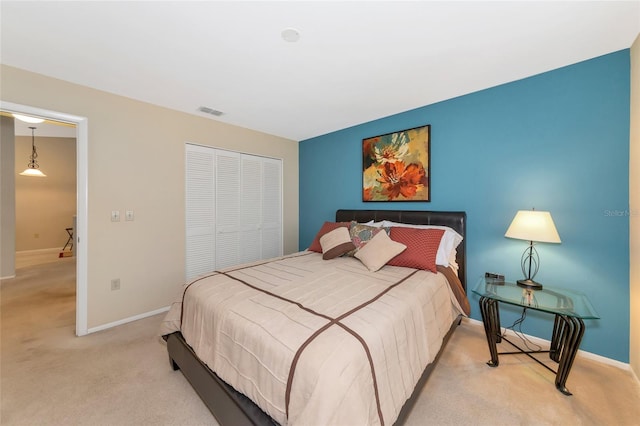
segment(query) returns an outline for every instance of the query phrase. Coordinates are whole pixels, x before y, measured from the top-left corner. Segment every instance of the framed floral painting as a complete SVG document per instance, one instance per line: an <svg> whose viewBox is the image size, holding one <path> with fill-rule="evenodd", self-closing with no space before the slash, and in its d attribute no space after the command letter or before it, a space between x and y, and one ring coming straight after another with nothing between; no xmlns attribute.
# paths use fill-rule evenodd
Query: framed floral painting
<svg viewBox="0 0 640 426"><path fill-rule="evenodd" d="M430 125L423 126L363 139L363 201L370 202L411 201L430 201Z"/></svg>

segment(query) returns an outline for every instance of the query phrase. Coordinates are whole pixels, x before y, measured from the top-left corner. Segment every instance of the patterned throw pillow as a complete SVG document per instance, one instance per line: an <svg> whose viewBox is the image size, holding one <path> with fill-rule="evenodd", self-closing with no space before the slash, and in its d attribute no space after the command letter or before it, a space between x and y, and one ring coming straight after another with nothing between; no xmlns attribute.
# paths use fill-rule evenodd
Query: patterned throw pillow
<svg viewBox="0 0 640 426"><path fill-rule="evenodd" d="M439 246L436 259L436 265L451 266L457 269L456 256L456 249L462 241L463 237L453 229L447 226L411 224L401 223L384 220L381 226L390 228L395 226L422 229L442 229L445 231Z"/></svg>
<svg viewBox="0 0 640 426"><path fill-rule="evenodd" d="M388 228L376 227L352 221L350 227L349 231L351 238L351 240L355 247L355 249L350 251L345 255L353 257L355 253L367 244L375 235L383 230L388 233Z"/></svg>
<svg viewBox="0 0 640 426"><path fill-rule="evenodd" d="M408 267L418 269L428 270L437 273L436 259L438 248L443 235L445 231L441 229L423 229L396 227L391 227L390 237L394 241L399 242L407 246L406 250L389 261L388 265Z"/></svg>

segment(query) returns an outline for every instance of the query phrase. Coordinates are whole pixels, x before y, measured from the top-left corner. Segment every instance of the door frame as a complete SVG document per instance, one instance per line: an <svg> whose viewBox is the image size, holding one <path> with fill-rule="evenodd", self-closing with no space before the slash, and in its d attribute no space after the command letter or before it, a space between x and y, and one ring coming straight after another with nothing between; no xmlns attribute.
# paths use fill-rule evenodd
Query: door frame
<svg viewBox="0 0 640 426"><path fill-rule="evenodd" d="M76 322L75 332L78 337L88 334L88 225L88 118L50 110L8 102L0 101L0 109L10 112L23 114L75 124L76 128L76 226L74 232L74 242L76 249Z"/></svg>

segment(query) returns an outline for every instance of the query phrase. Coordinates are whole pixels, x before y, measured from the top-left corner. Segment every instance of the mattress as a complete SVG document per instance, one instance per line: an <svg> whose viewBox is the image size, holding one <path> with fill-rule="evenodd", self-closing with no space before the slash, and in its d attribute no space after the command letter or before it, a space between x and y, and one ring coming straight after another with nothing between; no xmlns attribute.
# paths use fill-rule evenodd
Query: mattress
<svg viewBox="0 0 640 426"><path fill-rule="evenodd" d="M410 397L425 367L434 360L453 321L465 313L450 282L444 274L401 267L386 266L377 272L371 272L355 258L345 257L325 261L319 253L304 251L287 256L224 270L198 278L187 284L181 297L173 304L162 325L163 336L179 330L200 359L223 380L248 397L281 425L316 424L393 424L406 400Z"/></svg>

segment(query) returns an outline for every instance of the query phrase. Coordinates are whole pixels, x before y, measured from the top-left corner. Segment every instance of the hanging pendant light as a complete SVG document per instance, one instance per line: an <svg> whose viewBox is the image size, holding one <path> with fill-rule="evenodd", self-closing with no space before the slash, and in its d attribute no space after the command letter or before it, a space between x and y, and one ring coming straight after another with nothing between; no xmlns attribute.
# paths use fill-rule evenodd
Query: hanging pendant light
<svg viewBox="0 0 640 426"><path fill-rule="evenodd" d="M35 146L35 139L34 132L37 127L29 127L32 131L32 152L30 156L30 161L27 168L19 174L24 176L47 177L43 172L39 170L39 166L36 159L38 155Z"/></svg>

